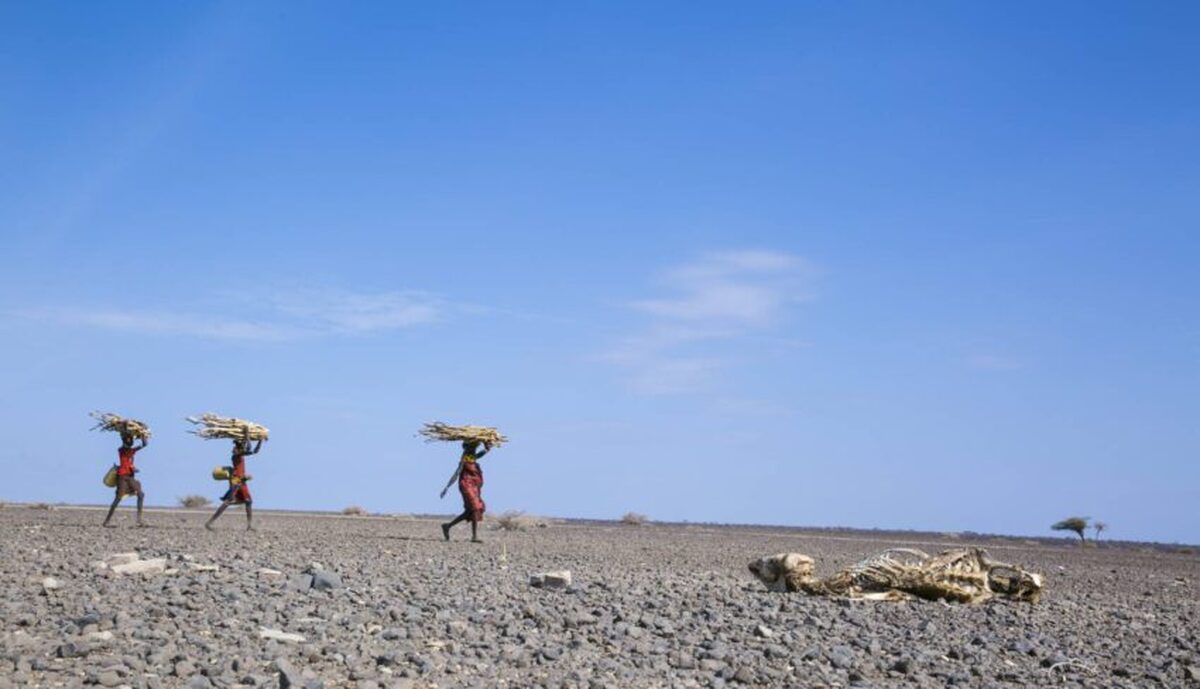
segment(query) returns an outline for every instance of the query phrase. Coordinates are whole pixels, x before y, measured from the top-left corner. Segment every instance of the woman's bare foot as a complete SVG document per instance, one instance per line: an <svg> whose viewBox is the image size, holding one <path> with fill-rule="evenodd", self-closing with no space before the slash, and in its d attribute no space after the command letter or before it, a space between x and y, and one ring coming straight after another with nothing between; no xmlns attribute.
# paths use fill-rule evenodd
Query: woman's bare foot
<svg viewBox="0 0 1200 689"><path fill-rule="evenodd" d="M213 526L211 522L206 522L205 525L205 529L209 531L214 531Z"/></svg>
<svg viewBox="0 0 1200 689"><path fill-rule="evenodd" d="M106 522L102 524L103 529L104 528L115 528L115 525L107 522Z"/></svg>
<svg viewBox="0 0 1200 689"><path fill-rule="evenodd" d="M475 537L477 538L472 538L471 541L473 543L483 543L482 539Z"/></svg>
<svg viewBox="0 0 1200 689"><path fill-rule="evenodd" d="M442 524L441 529L445 540L448 541L450 540L450 524Z"/></svg>

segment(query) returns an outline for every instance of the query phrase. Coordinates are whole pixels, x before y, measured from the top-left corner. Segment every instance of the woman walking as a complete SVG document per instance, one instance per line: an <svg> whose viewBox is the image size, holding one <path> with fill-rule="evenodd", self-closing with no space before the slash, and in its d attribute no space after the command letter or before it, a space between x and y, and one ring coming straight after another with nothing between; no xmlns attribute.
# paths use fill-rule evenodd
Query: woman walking
<svg viewBox="0 0 1200 689"><path fill-rule="evenodd" d="M263 440L259 439L251 450L248 429L244 438L233 440L232 467L229 473L229 488L222 498L221 504L204 527L209 530L213 530L213 524L231 504L244 504L247 521L247 530L253 531L252 514L252 498L247 483L249 478L245 470L245 457L256 454L260 451Z"/></svg>
<svg viewBox="0 0 1200 689"><path fill-rule="evenodd" d="M134 465L135 454L145 448L149 442L145 436L140 437L140 446L134 447L134 437L128 433L121 433L122 445L118 450L119 462L116 472L116 480L115 495L102 526L110 528L114 526L110 522L121 500L128 495L137 495L137 527L145 526L142 517L143 512L144 494L140 482L135 477L137 470Z"/></svg>
<svg viewBox="0 0 1200 689"><path fill-rule="evenodd" d="M482 442L483 450L479 451L480 441L464 440L462 444L462 453L458 467L441 493L443 499L450 488L457 480L463 501L464 511L451 521L440 526L445 540L450 541L450 529L457 524L468 519L471 523L472 542L480 543L477 532L478 523L482 518L486 507L480 493L484 482L482 471L478 461L492 449L491 442Z"/></svg>

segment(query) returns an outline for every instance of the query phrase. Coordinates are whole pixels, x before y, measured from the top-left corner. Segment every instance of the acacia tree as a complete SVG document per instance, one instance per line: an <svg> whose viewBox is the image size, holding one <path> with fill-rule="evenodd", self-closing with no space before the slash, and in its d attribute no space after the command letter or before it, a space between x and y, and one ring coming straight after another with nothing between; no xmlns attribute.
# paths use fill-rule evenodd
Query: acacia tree
<svg viewBox="0 0 1200 689"><path fill-rule="evenodd" d="M1071 531L1077 533L1081 541L1081 544L1085 542L1085 531L1089 525L1088 521L1090 517L1069 517L1052 525L1052 530L1067 531Z"/></svg>
<svg viewBox="0 0 1200 689"><path fill-rule="evenodd" d="M1109 526L1105 522L1097 520L1098 521L1093 522L1091 526L1094 532L1094 540L1098 541L1102 532L1106 530Z"/></svg>

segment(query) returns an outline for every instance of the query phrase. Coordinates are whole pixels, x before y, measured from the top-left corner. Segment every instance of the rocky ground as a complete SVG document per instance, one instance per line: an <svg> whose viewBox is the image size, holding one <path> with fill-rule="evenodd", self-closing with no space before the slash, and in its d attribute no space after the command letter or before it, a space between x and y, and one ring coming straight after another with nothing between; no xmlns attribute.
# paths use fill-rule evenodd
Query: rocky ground
<svg viewBox="0 0 1200 689"><path fill-rule="evenodd" d="M519 532L485 530L486 543L442 542L435 520L262 514L257 533L244 532L242 515L231 509L214 534L201 529L204 514L160 510L146 515L151 528L134 529L127 511L116 529L100 529L101 512L79 509L39 510L11 505L0 511L0 686L230 687L235 686L479 687L1018 686L1174 687L1200 685L1200 556L1131 547L1091 549L993 538L983 543L994 556L1047 574L1047 593L1039 605L996 602L973 607L931 603L866 603L769 593L746 572L749 559L786 550L815 556L822 575L887 546L908 545L931 551L968 542L947 537L689 526L561 524ZM530 576L547 570L571 570L573 582L566 588L530 586Z"/></svg>

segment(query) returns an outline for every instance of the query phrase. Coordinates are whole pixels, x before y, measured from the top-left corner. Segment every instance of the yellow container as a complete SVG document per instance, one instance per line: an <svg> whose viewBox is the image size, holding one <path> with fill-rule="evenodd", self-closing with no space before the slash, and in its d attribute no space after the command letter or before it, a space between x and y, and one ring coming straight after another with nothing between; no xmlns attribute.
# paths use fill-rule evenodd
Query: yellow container
<svg viewBox="0 0 1200 689"><path fill-rule="evenodd" d="M103 483L106 487L115 488L117 484L117 466L112 466L106 473L103 478Z"/></svg>
<svg viewBox="0 0 1200 689"><path fill-rule="evenodd" d="M213 468L212 477L214 480L221 481L229 480L232 472L232 467L223 466L219 466Z"/></svg>

